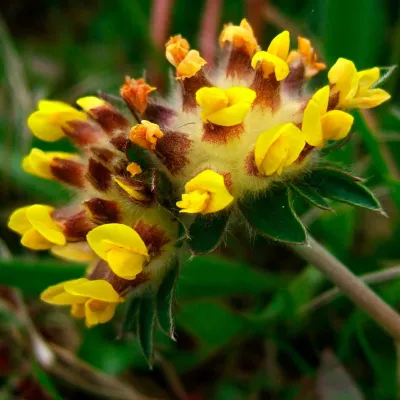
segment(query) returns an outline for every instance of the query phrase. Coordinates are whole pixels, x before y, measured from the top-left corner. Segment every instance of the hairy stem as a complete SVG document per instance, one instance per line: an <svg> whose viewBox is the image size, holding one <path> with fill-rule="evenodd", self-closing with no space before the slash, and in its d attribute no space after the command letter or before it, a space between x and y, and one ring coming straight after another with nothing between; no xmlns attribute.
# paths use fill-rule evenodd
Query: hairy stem
<svg viewBox="0 0 400 400"><path fill-rule="evenodd" d="M400 341L400 315L380 298L359 279L312 237L310 235L308 245L290 245L290 248L304 259L313 265L326 275L337 287L387 331L395 340Z"/></svg>

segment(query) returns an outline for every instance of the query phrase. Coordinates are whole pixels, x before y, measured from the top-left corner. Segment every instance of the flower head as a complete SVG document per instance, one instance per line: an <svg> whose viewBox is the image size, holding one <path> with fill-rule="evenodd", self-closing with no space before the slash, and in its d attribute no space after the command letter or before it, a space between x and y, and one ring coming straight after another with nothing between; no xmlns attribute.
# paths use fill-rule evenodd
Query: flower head
<svg viewBox="0 0 400 400"><path fill-rule="evenodd" d="M126 77L125 82L121 87L120 91L121 95L127 103L132 109L140 113L138 114L143 114L147 107L147 100L150 93L156 90L156 88L149 85L141 78L137 80L127 77Z"/></svg>
<svg viewBox="0 0 400 400"><path fill-rule="evenodd" d="M130 131L130 140L140 146L147 149L154 150L157 144L157 140L163 137L163 133L160 129L159 125L146 120L142 120L140 124L135 125Z"/></svg>
<svg viewBox="0 0 400 400"><path fill-rule="evenodd" d="M60 305L70 305L72 314L78 318L86 318L86 326L91 327L101 323L108 322L114 315L116 307L123 299L115 290L110 283L104 280L89 280L84 277L79 279L63 282L50 287L41 294L41 299L49 304Z"/></svg>
<svg viewBox="0 0 400 400"><path fill-rule="evenodd" d="M22 236L21 242L24 246L34 250L45 250L49 249L55 245L62 246L66 244L66 238L62 230L54 221L51 216L51 213L55 210L51 207L43 205L33 205L20 208L13 212L8 223L8 227Z"/></svg>
<svg viewBox="0 0 400 400"><path fill-rule="evenodd" d="M196 100L201 108L201 115L203 122L208 121L217 125L226 126L234 126L242 123L247 115L256 96L255 92L253 90L243 87L232 87L228 89L223 89L216 87L205 87L197 91L196 96Z"/></svg>
<svg viewBox="0 0 400 400"><path fill-rule="evenodd" d="M352 108L370 108L375 107L390 99L390 95L382 89L376 88L370 88L380 79L380 70L376 67L358 72L353 62L343 58L339 58L329 71L328 76L329 81L332 86L332 91L339 94L339 99L338 106Z"/></svg>
<svg viewBox="0 0 400 400"><path fill-rule="evenodd" d="M185 184L185 194L182 194L182 200L177 202L177 206L182 209L180 212L189 213L198 213L205 214L217 212L229 206L234 199L232 195L229 192L225 184L224 177L216 172L211 170L204 170L195 177Z"/></svg>

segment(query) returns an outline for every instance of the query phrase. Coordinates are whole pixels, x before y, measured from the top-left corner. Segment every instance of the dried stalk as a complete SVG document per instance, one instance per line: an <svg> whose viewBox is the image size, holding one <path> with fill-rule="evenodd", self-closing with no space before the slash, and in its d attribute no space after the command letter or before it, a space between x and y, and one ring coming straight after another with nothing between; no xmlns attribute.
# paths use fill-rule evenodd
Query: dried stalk
<svg viewBox="0 0 400 400"><path fill-rule="evenodd" d="M310 235L308 245L288 245L292 250L304 259L324 273L336 286L380 325L396 340L400 341L400 315L390 306L379 297L369 288L344 265L331 254Z"/></svg>

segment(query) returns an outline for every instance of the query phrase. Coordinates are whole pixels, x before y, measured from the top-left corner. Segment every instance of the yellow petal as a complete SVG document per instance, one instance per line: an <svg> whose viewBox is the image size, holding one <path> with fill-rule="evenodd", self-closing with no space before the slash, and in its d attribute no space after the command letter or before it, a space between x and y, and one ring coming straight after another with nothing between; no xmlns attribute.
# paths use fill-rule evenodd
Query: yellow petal
<svg viewBox="0 0 400 400"><path fill-rule="evenodd" d="M303 117L302 128L302 132L305 140L309 145L317 147L323 147L323 136L321 122L321 116L325 114L328 106L329 96L329 86L325 86L317 91L309 101L305 109Z"/></svg>
<svg viewBox="0 0 400 400"><path fill-rule="evenodd" d="M358 89L358 85L359 79L357 71L355 66L353 62L349 60L343 58L339 58L335 64L331 68L328 73L328 77L329 81L334 87L335 92L339 92L339 104L346 107L346 102L350 99L354 97Z"/></svg>
<svg viewBox="0 0 400 400"><path fill-rule="evenodd" d="M11 215L8 222L8 227L12 230L22 235L27 231L32 228L32 226L27 217L26 213L27 211L31 206L25 206L14 211Z"/></svg>
<svg viewBox="0 0 400 400"><path fill-rule="evenodd" d="M228 98L228 103L230 104L247 103L251 105L254 101L256 97L256 93L254 90L244 87L236 86L230 88L224 89L225 93Z"/></svg>
<svg viewBox="0 0 400 400"><path fill-rule="evenodd" d="M207 192L196 190L186 194L182 194L182 200L176 203L177 207L182 208L179 212L188 213L200 213L204 211L207 207L211 195Z"/></svg>
<svg viewBox="0 0 400 400"><path fill-rule="evenodd" d="M251 104L243 102L236 104L229 107L224 108L215 112L211 113L207 116L207 120L212 123L217 125L224 126L233 126L241 124L244 120L251 108Z"/></svg>
<svg viewBox="0 0 400 400"><path fill-rule="evenodd" d="M253 57L251 63L253 69L257 69L261 65L263 72L264 78L268 78L268 76L274 73L277 81L280 81L286 78L290 72L289 67L286 61L273 54L263 51L258 51Z"/></svg>
<svg viewBox="0 0 400 400"><path fill-rule="evenodd" d="M187 55L189 51L189 44L186 39L184 39L181 35L177 35L170 38L166 44L166 57L169 62L176 67L182 62Z"/></svg>
<svg viewBox="0 0 400 400"><path fill-rule="evenodd" d="M283 60L286 61L286 60L288 56L290 45L290 36L289 32L286 30L276 36L271 42L268 48L267 52L278 57Z"/></svg>
<svg viewBox="0 0 400 400"><path fill-rule="evenodd" d="M112 302L117 303L122 301L120 297L113 287L110 283L106 281L101 279L97 280L89 280L86 278L82 278L66 282L65 281L64 287L65 291L70 294L75 296L79 296L102 301L107 302Z"/></svg>
<svg viewBox="0 0 400 400"><path fill-rule="evenodd" d="M149 200L149 196L137 190L122 180L114 177L113 179L116 184L120 187L134 199L138 201L147 201Z"/></svg>
<svg viewBox="0 0 400 400"><path fill-rule="evenodd" d="M85 303L81 303L83 304L72 304L71 309L71 315L75 317L76 318L81 319L85 318Z"/></svg>
<svg viewBox="0 0 400 400"><path fill-rule="evenodd" d="M204 170L191 180L185 184L185 192L188 193L198 190L209 193L210 197L206 209L201 212L205 214L219 211L227 207L235 199L226 188L223 176L212 170Z"/></svg>
<svg viewBox="0 0 400 400"><path fill-rule="evenodd" d="M51 217L51 213L55 210L51 207L42 205L33 205L26 211L28 220L37 231L46 239L50 242L62 246L66 244L66 238L62 231L62 229L55 223Z"/></svg>
<svg viewBox="0 0 400 400"><path fill-rule="evenodd" d="M23 235L21 239L21 244L26 247L33 250L46 250L50 249L53 245L53 244L40 234L35 228L31 228L26 232Z"/></svg>
<svg viewBox="0 0 400 400"><path fill-rule="evenodd" d="M121 248L115 248L108 251L107 256L107 260L109 265L111 269L115 274L121 278L128 280L132 280L143 270L143 266L146 261L146 256Z"/></svg>
<svg viewBox="0 0 400 400"><path fill-rule="evenodd" d="M202 58L197 50L190 50L182 62L178 65L177 69L177 73L178 77L184 78L188 78L194 76L203 66L207 64L206 60Z"/></svg>
<svg viewBox="0 0 400 400"><path fill-rule="evenodd" d="M107 252L114 248L122 248L141 255L148 256L148 252L145 244L137 232L132 228L123 224L111 223L113 224L105 224L95 228L87 234L87 240L90 246L99 257L107 261Z"/></svg>
<svg viewBox="0 0 400 400"><path fill-rule="evenodd" d="M324 140L340 140L346 137L350 131L354 120L354 117L347 113L339 110L332 110L325 114L321 119L322 129Z"/></svg>
<svg viewBox="0 0 400 400"><path fill-rule="evenodd" d="M40 100L38 103L38 109L41 111L49 112L54 113L62 111L63 112L74 112L78 111L75 108L68 104L60 101L46 100Z"/></svg>
<svg viewBox="0 0 400 400"><path fill-rule="evenodd" d="M196 101L202 109L202 115L203 121L207 121L207 116L212 112L216 111L228 106L229 100L227 95L224 90L218 87L203 87L196 92Z"/></svg>
<svg viewBox="0 0 400 400"><path fill-rule="evenodd" d="M281 174L283 168L292 164L299 156L305 145L305 141L301 132L293 123L286 123L272 128L260 134L257 140L255 148L255 159L256 165L260 173L267 176L271 175L275 173Z"/></svg>
<svg viewBox="0 0 400 400"><path fill-rule="evenodd" d="M90 328L101 323L105 323L109 321L113 318L117 304L111 303L101 302L97 300L90 300L85 303L86 326Z"/></svg>
<svg viewBox="0 0 400 400"><path fill-rule="evenodd" d="M379 80L380 76L380 69L377 67L375 67L370 69L359 71L357 75L358 77L358 81L359 89L357 95L359 94L360 90L367 89L369 89L373 84Z"/></svg>
<svg viewBox="0 0 400 400"><path fill-rule="evenodd" d="M88 245L87 242L78 242L74 243L69 243L64 246L54 246L50 249L52 254L63 259L80 262L87 262L91 261L96 258L95 254Z"/></svg>
<svg viewBox="0 0 400 400"><path fill-rule="evenodd" d="M61 305L66 305L83 304L87 299L87 297L77 296L66 292L64 286L69 282L74 282L72 281L66 281L49 287L41 293L41 300L46 302L50 304Z"/></svg>
<svg viewBox="0 0 400 400"><path fill-rule="evenodd" d="M364 92L361 96L357 96L348 102L347 106L350 108L372 108L377 106L390 99L391 97L389 93L382 89L379 88L375 89L370 89Z"/></svg>
<svg viewBox="0 0 400 400"><path fill-rule="evenodd" d="M87 112L94 108L100 107L108 104L103 100L97 97L93 96L86 96L88 97L79 98L76 102L83 110Z"/></svg>

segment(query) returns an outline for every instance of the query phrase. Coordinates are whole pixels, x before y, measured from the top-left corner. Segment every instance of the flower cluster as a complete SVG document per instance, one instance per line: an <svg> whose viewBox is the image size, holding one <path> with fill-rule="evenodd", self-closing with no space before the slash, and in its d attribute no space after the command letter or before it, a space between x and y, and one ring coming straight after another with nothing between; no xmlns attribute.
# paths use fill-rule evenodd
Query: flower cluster
<svg viewBox="0 0 400 400"><path fill-rule="evenodd" d="M352 61L341 58L328 70L328 84L311 94L306 87L308 80L327 66L319 60L309 40L299 37L297 50L290 51L290 32L285 31L276 36L265 51L261 49L248 22L244 19L239 26L226 25L220 35L221 63L213 70L208 70L206 60L179 35L170 38L166 45L166 58L176 69L176 82L170 96L165 100L154 93L156 89L141 79L126 78L120 93L124 102L116 106L109 99L90 96L78 99L77 108L58 101L42 100L27 122L35 137L51 143L67 136L79 150L79 155L33 149L21 164L25 171L38 177L60 181L76 192L76 200L68 206L55 209L47 205L32 205L18 209L10 216L9 227L22 236L21 243L32 250L50 250L54 255L66 259L89 263L86 277L52 286L43 292L42 299L51 304L70 305L72 314L79 318L85 318L88 326L109 321L113 316L117 305L131 292L156 289L176 256L182 223L186 228L199 216L208 220L235 210L235 205L246 196L263 193L275 182L291 179L310 169L318 160L320 151L328 141L336 141L346 138L352 128L353 118L348 109L374 107L389 99L388 93L373 86L380 78L380 68L358 71Z"/></svg>

